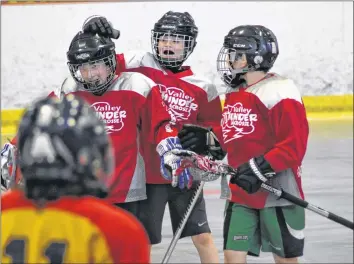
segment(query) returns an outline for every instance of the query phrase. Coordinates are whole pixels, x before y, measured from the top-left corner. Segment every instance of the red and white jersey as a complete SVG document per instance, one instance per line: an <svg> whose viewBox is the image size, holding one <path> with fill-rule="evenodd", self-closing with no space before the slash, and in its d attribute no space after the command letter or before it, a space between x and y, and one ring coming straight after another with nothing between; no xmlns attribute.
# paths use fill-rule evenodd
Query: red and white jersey
<svg viewBox="0 0 354 264"><path fill-rule="evenodd" d="M106 123L106 130L111 137L115 158L115 168L111 183L112 189L108 198L109 202L116 203L120 203L136 201L146 199L146 181L145 168L141 146L140 148L141 127L144 122L142 113L144 112L143 108L147 97L151 89L155 84L148 78L141 74L125 72L115 79L107 91L101 96L96 96L77 85L75 81L70 77L66 81L61 90L53 92L56 96L60 96L60 93L68 94L73 93L82 97L93 107L97 114Z"/></svg>
<svg viewBox="0 0 354 264"><path fill-rule="evenodd" d="M254 157L263 155L277 174L268 182L275 187L280 188L298 197L304 198L301 181L301 165L306 151L309 132L309 128L305 110L300 93L293 81L274 74L270 74L257 83L245 88L229 89L226 94L222 122L221 122L224 145L227 152L227 161L233 167L237 167ZM249 206L253 208L261 208L285 205L290 203L282 199L278 199L263 189L251 196L234 184L230 184L232 194L231 201Z"/></svg>
<svg viewBox="0 0 354 264"><path fill-rule="evenodd" d="M148 237L142 224L130 213L107 203L98 198L90 196L77 197L73 196L62 197L54 201L47 202L39 209L32 199L27 199L22 190L11 190L0 197L1 209L1 249L3 253L0 258L0 263L150 263L150 253Z"/></svg>
<svg viewBox="0 0 354 264"><path fill-rule="evenodd" d="M147 52L139 52L141 53L117 54L117 62L121 67L116 71L140 72L157 84L157 87L153 88L151 95L147 100L149 109L146 113L151 121L144 129L146 133L145 138L144 145L147 179L147 183L154 184L165 184L170 183L163 178L160 172L160 160L156 151L156 145L162 140L168 137L176 136L182 125L188 123L197 124L206 127L212 127L216 134L221 138L221 130L220 126L221 112L221 102L215 85L209 81L194 74L190 67L183 67L183 71L175 73L166 69L162 69L151 53ZM169 126L170 120L175 118L176 126ZM161 95L163 100L161 104Z"/></svg>
<svg viewBox="0 0 354 264"><path fill-rule="evenodd" d="M152 53L139 50L132 50L134 51L130 51L123 53L125 54L117 54L116 59L117 57L117 72L121 72L130 69L138 68L142 67L146 67L161 71L166 73L169 72L169 71L160 66L160 64L155 59Z"/></svg>

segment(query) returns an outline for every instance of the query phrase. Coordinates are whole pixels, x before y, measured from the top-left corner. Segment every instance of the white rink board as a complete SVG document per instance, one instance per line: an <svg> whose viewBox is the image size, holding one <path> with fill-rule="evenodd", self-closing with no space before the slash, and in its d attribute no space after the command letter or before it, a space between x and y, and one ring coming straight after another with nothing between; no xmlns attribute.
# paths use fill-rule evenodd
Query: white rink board
<svg viewBox="0 0 354 264"><path fill-rule="evenodd" d="M353 2L288 3L282 2L155 2L141 2L131 3L123 2L119 3L56 5L1 6L1 100L2 108L10 108L23 107L35 97L47 94L62 83L64 77L69 74L66 64L66 52L73 37L81 27L83 21L90 15L99 14L106 16L121 32L121 38L115 42L117 52L141 49L150 51L150 32L155 22L168 10L187 11L193 15L200 32L197 46L193 55L189 58L188 63L193 67L195 72L203 74L220 84L216 71L216 58L225 34L233 27L242 24L262 24L272 29L277 36L280 46L280 55L273 70L295 80L303 94L309 95L320 94L353 94Z"/></svg>

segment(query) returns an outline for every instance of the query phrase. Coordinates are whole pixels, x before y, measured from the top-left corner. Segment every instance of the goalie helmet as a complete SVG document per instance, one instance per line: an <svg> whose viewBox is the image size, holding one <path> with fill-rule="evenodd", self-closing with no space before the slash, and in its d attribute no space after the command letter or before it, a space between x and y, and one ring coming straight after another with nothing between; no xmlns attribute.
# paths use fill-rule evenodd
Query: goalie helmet
<svg viewBox="0 0 354 264"><path fill-rule="evenodd" d="M19 152L19 165L23 179L24 189L28 198L35 200L54 200L66 195L80 196L85 195L91 195L103 198L107 195L107 184L113 168L113 158L109 138L105 131L105 125L96 115L93 109L81 99L70 93L61 99L50 97L39 100L27 109L22 118L19 126L17 147Z"/></svg>
<svg viewBox="0 0 354 264"><path fill-rule="evenodd" d="M217 70L222 80L229 86L235 88L243 82L242 77L245 73L252 71L261 71L268 72L272 67L278 56L279 52L277 39L273 32L264 26L256 25L243 25L234 28L225 36L223 44L217 58ZM243 56L245 56L247 63L246 67L237 70L234 66L235 62Z"/></svg>
<svg viewBox="0 0 354 264"><path fill-rule="evenodd" d="M196 45L196 39L198 35L198 29L191 15L187 12L182 13L170 11L166 13L156 22L152 31L151 37L152 51L155 58L159 63L162 66L168 69L179 69L187 58L191 55ZM164 38L172 40L172 42L184 44L183 45L180 56L164 56L164 54L161 54L159 47L159 42Z"/></svg>
<svg viewBox="0 0 354 264"><path fill-rule="evenodd" d="M114 78L116 69L116 61L115 44L111 39L94 34L89 33L79 32L73 39L67 53L68 64L70 72L75 81L83 85L84 89L91 92L96 95L101 95L108 89Z"/></svg>

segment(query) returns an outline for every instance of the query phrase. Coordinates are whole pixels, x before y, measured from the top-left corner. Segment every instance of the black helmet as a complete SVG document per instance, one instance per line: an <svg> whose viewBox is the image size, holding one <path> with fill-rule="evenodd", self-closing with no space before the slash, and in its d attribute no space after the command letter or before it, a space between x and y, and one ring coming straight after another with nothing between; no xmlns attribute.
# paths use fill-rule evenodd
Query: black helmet
<svg viewBox="0 0 354 264"><path fill-rule="evenodd" d="M236 87L242 82L241 78L246 72L253 71L261 71L268 72L272 67L279 53L277 38L271 30L263 26L257 25L242 25L230 30L228 34L225 36L223 45L218 55L217 62L217 70L224 82L231 87ZM233 69L233 63L243 55L245 55L247 60L247 66L242 69Z"/></svg>
<svg viewBox="0 0 354 264"><path fill-rule="evenodd" d="M91 195L103 198L107 195L107 184L113 168L113 159L109 137L106 133L104 124L97 116L93 109L81 99L69 93L61 99L54 97L49 97L39 100L27 109L20 122L18 136L19 164L27 197L34 200L53 200L66 195L80 196L85 195Z"/></svg>
<svg viewBox="0 0 354 264"><path fill-rule="evenodd" d="M152 45L152 51L155 58L162 66L168 69L179 69L185 61L193 51L196 45L196 39L198 35L198 29L191 15L187 12L182 13L170 11L166 13L156 22L152 31L151 39ZM164 58L159 54L158 43L162 37L171 37L178 41L183 42L183 52L180 57L176 58Z"/></svg>
<svg viewBox="0 0 354 264"><path fill-rule="evenodd" d="M115 75L116 67L116 61L115 44L111 39L90 33L85 33L80 31L73 39L70 45L69 50L67 53L68 64L70 72L73 77L78 83L82 84L85 89L97 95L100 95L104 93L112 82ZM95 67L100 67L104 66L103 73L103 79L93 73ZM85 73L91 76L83 76Z"/></svg>

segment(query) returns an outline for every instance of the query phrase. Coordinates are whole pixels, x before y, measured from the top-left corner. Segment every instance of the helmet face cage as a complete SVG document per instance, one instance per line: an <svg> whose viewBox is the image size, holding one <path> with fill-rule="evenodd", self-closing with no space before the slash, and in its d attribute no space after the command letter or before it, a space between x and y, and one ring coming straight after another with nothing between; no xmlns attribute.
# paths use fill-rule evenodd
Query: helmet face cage
<svg viewBox="0 0 354 264"><path fill-rule="evenodd" d="M223 82L229 86L231 86L231 84L234 79L238 75L253 70L252 66L248 64L246 67L239 69L234 68L234 64L237 60L241 58L243 54L246 54L243 52L237 51L236 49L230 48L223 46L219 52L217 59L217 71L219 75Z"/></svg>
<svg viewBox="0 0 354 264"><path fill-rule="evenodd" d="M160 32L152 30L151 34L152 52L156 60L163 66L167 68L179 68L184 62L192 53L195 46L195 38L189 35L184 34L180 34L165 32ZM159 42L164 40L167 39L177 46L179 44L183 44L183 50L179 52L182 54L175 54L169 57L167 53L165 58L159 51ZM177 53L177 50L174 50L174 46L172 44L169 50Z"/></svg>
<svg viewBox="0 0 354 264"><path fill-rule="evenodd" d="M234 88L236 84L240 84L240 81L245 73L251 71L261 71L268 72L272 67L279 53L277 39L272 31L263 26L257 25L241 25L229 31L229 33L225 36L223 46L218 54L217 63L217 70L220 75L222 80L228 85ZM235 62L243 55L245 55L248 64L242 69L235 69Z"/></svg>
<svg viewBox="0 0 354 264"><path fill-rule="evenodd" d="M114 79L116 67L116 58L114 52L113 54L101 59L89 61L88 62L76 64L68 62L68 66L71 74L74 79L79 83L83 85L84 89L95 94L101 94L105 92Z"/></svg>

